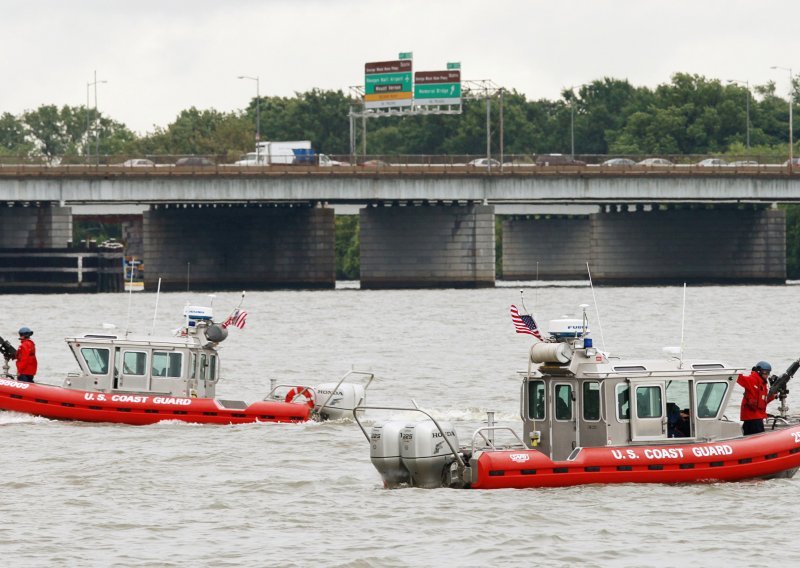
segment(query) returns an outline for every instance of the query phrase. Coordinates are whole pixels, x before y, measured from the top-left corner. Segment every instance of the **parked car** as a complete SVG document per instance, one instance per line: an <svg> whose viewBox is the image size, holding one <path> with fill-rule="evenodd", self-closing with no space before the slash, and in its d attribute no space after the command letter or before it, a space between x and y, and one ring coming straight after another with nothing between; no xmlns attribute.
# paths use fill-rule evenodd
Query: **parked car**
<svg viewBox="0 0 800 568"><path fill-rule="evenodd" d="M636 162L634 160L627 158L614 158L603 161L601 165L606 166L628 167L636 165Z"/></svg>
<svg viewBox="0 0 800 568"><path fill-rule="evenodd" d="M637 163L637 165L644 166L670 166L675 165L671 161L661 158L647 158Z"/></svg>
<svg viewBox="0 0 800 568"><path fill-rule="evenodd" d="M722 159L718 158L707 158L697 163L697 166L704 167L720 167L728 165L726 161Z"/></svg>
<svg viewBox="0 0 800 568"><path fill-rule="evenodd" d="M543 166L567 165L576 166L585 166L586 162L579 160L577 160L570 156L561 154L542 154L536 156L536 166Z"/></svg>
<svg viewBox="0 0 800 568"><path fill-rule="evenodd" d="M181 158L176 161L175 166L185 166L198 167L215 166L215 163L211 160L207 158L200 156L190 156Z"/></svg>
<svg viewBox="0 0 800 568"><path fill-rule="evenodd" d="M477 158L479 159L474 159L467 163L468 166L475 167L490 167L492 168L501 166L501 164L498 160L490 158Z"/></svg>
<svg viewBox="0 0 800 568"><path fill-rule="evenodd" d="M789 166L791 161L791 166L794 167L800 167L800 157L794 157L790 160L786 160L783 165L785 166Z"/></svg>

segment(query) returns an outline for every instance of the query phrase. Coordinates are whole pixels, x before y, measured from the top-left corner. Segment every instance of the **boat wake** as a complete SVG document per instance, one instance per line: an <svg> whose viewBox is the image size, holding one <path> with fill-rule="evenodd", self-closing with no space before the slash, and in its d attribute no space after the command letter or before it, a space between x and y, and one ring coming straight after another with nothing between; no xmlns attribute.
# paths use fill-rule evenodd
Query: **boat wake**
<svg viewBox="0 0 800 568"><path fill-rule="evenodd" d="M0 414L0 426L5 425L17 424L46 423L52 422L52 420L43 417L11 411L2 411Z"/></svg>

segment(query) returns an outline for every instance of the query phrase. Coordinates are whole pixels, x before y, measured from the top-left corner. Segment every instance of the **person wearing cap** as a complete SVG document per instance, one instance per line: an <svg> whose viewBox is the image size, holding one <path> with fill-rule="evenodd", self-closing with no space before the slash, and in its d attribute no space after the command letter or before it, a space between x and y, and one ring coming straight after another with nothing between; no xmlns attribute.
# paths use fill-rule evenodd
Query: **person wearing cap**
<svg viewBox="0 0 800 568"><path fill-rule="evenodd" d="M767 361L759 361L752 369L751 374L738 376L737 383L745 389L741 405L740 418L743 423L743 432L744 436L764 432L764 420L767 416L766 408L768 403L775 399L775 395L769 397L769 384L768 380L772 367Z"/></svg>
<svg viewBox="0 0 800 568"><path fill-rule="evenodd" d="M37 371L36 347L31 338L33 331L27 327L22 327L19 331L20 345L17 351L16 357L17 375L17 380L27 382L34 382L34 377Z"/></svg>

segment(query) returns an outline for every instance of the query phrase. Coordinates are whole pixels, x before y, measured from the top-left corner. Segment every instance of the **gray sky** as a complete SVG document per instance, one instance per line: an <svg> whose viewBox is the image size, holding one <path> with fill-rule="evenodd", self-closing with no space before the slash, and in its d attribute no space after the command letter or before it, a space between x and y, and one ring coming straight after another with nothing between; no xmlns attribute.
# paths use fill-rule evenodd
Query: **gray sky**
<svg viewBox="0 0 800 568"><path fill-rule="evenodd" d="M365 62L395 59L400 51L413 51L415 71L443 69L447 61L461 61L463 80L490 79L498 85L525 93L529 99L558 99L561 89L603 77L626 78L633 84L652 87L668 81L674 72L698 73L710 78L749 80L752 86L774 80L780 93L788 92L788 71L770 70L770 66L792 67L800 73L800 36L796 28L796 0L671 0L493 0L368 0L136 0L72 0L0 0L0 112L20 113L44 104L86 105L87 84L98 76L98 108L141 134L170 123L182 109L192 107L230 111L243 109L255 94L256 82L236 79L238 75L260 76L260 94L288 96L314 88L346 90L362 83Z"/></svg>

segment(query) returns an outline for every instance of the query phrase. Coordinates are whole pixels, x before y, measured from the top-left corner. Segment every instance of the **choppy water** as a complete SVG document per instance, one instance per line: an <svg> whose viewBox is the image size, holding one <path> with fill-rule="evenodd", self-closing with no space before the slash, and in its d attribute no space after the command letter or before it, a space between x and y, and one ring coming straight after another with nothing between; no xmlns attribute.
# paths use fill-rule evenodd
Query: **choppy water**
<svg viewBox="0 0 800 568"><path fill-rule="evenodd" d="M800 495L800 479L690 486L586 486L577 488L485 491L401 489L384 490L368 456L368 444L353 421L285 425L204 426L168 423L145 427L65 423L0 412L2 498L0 502L0 557L7 566L710 566L793 565L800 563L800 545L794 537ZM518 287L468 291L333 291L250 293L244 304L250 315L245 331L233 330L224 347L220 397L256 400L268 392L270 377L284 383L315 384L336 379L352 367L373 370L381 378L369 391L369 404L408 405L412 398L437 417L453 422L463 442L492 409L502 424L518 426L518 370L524 368L529 339L513 332L507 305L519 302ZM796 320L800 307L800 286L777 287L701 287L688 289L685 322L686 357L715 357L731 364L747 366L765 358L779 371L800 355ZM526 288L526 302L542 324L589 303L595 343L618 355L661 357L663 347L681 342L681 287L597 288L596 293L602 327L601 335L589 287ZM153 324L154 294L70 296L0 296L0 334L12 339L21 324L34 328L40 363L39 382L59 383L65 372L77 369L62 339L69 334L98 330L105 321L147 332ZM184 303L206 304L203 294L161 294L156 331L177 328ZM221 294L214 300L220 314L238 302L237 294Z"/></svg>

